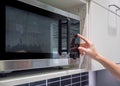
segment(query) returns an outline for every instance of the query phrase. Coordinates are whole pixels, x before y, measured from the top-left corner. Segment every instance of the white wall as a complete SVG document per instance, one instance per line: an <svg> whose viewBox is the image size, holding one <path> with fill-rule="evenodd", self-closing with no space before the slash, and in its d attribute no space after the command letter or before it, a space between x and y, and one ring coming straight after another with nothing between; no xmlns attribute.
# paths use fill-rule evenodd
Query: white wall
<svg viewBox="0 0 120 86"><path fill-rule="evenodd" d="M89 74L89 86L96 86L96 72L94 72L90 71Z"/></svg>
<svg viewBox="0 0 120 86"><path fill-rule="evenodd" d="M110 72L106 70L101 70L103 71L97 71L96 74L96 86L120 86L120 81L115 78Z"/></svg>

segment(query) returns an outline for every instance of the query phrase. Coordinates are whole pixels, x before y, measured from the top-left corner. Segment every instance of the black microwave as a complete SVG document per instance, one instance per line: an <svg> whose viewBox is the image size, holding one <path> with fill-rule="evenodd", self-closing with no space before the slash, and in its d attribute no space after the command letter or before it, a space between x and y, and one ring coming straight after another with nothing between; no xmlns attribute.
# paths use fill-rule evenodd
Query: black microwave
<svg viewBox="0 0 120 86"><path fill-rule="evenodd" d="M80 32L80 20L79 16L75 15L59 9L43 3L35 0L5 0L1 2L0 9L1 12L0 17L1 21L0 26L1 30L0 33L0 37L1 41L0 46L0 63L1 67L0 68L0 72L9 71L23 70L30 69L42 68L60 66L69 65L69 59L71 58L76 59L74 58L79 58L79 55L74 52L70 53L71 42L75 37L76 34ZM78 43L81 41L78 39L76 39L76 42Z"/></svg>

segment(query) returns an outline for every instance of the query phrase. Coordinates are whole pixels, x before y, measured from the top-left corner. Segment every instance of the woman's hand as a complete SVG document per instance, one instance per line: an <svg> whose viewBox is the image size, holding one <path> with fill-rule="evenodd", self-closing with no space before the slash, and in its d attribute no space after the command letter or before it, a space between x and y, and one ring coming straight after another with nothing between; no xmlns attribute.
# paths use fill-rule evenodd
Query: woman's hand
<svg viewBox="0 0 120 86"><path fill-rule="evenodd" d="M91 42L81 35L79 34L76 35L84 41L84 43L81 43L79 47L78 48L81 55L83 55L85 53L89 55L94 59L97 60L98 59L97 55L98 57L98 54L94 46Z"/></svg>
<svg viewBox="0 0 120 86"><path fill-rule="evenodd" d="M89 55L94 59L98 61L99 62L111 72L114 76L120 80L120 66L117 64L111 61L105 57L104 57L98 53L97 52L93 44L88 40L84 37L79 34L76 35L81 38L84 42L85 43L80 44L80 47L79 45L78 49L81 55L85 53L84 52Z"/></svg>

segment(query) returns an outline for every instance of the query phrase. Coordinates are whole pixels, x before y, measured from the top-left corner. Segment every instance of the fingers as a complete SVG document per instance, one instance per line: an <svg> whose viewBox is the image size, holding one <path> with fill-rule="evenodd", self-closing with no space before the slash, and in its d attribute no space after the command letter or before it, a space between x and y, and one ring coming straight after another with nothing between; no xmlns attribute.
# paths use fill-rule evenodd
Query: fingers
<svg viewBox="0 0 120 86"><path fill-rule="evenodd" d="M77 36L86 42L86 43L90 45L92 43L86 39L86 38L79 34L77 34Z"/></svg>
<svg viewBox="0 0 120 86"><path fill-rule="evenodd" d="M87 48L88 46L89 45L85 43L81 43L79 47L82 47Z"/></svg>
<svg viewBox="0 0 120 86"><path fill-rule="evenodd" d="M78 49L81 55L84 55L85 52L87 52L87 49L83 47L78 47Z"/></svg>
<svg viewBox="0 0 120 86"><path fill-rule="evenodd" d="M70 48L70 50L74 50L79 48L77 47L74 47Z"/></svg>
<svg viewBox="0 0 120 86"><path fill-rule="evenodd" d="M78 47L78 49L83 51L86 52L88 50L86 48L82 47Z"/></svg>

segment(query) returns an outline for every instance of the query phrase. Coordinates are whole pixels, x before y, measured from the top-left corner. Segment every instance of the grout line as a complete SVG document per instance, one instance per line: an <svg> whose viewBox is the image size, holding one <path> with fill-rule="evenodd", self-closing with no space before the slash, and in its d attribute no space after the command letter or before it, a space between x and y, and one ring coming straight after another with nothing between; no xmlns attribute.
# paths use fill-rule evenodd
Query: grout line
<svg viewBox="0 0 120 86"><path fill-rule="evenodd" d="M56 81L47 82L47 84L55 83L56 82L60 82L60 80L56 80Z"/></svg>
<svg viewBox="0 0 120 86"><path fill-rule="evenodd" d="M84 80L80 81L80 82L84 82L90 80L88 79Z"/></svg>
<svg viewBox="0 0 120 86"><path fill-rule="evenodd" d="M78 82L72 83L72 85L79 83L82 83L80 81Z"/></svg>

